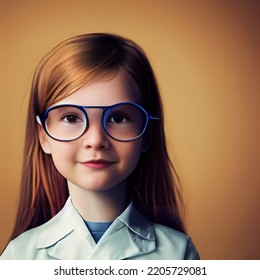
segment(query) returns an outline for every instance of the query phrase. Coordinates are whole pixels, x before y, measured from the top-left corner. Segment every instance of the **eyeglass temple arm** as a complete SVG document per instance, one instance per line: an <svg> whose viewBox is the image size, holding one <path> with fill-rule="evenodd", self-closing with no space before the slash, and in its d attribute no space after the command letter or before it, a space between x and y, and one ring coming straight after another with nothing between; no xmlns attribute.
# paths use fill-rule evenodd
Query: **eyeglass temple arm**
<svg viewBox="0 0 260 280"><path fill-rule="evenodd" d="M160 120L160 118L154 117L149 115L149 117L148 115L149 120Z"/></svg>

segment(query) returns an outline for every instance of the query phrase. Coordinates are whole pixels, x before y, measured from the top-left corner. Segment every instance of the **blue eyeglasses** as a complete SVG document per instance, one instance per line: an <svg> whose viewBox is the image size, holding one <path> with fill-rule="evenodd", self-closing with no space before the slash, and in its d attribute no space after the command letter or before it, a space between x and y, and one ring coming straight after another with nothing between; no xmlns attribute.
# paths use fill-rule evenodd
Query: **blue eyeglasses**
<svg viewBox="0 0 260 280"><path fill-rule="evenodd" d="M89 124L87 109L103 109L102 120L102 126L105 132L113 139L119 141L126 142L134 140L142 136L146 130L149 121L154 120L159 120L159 118L150 116L143 107L138 104L129 102L123 102L108 106L82 106L70 104L64 104L51 107L36 117L38 122L50 137L58 141L66 142L73 141L79 138L87 131Z"/></svg>

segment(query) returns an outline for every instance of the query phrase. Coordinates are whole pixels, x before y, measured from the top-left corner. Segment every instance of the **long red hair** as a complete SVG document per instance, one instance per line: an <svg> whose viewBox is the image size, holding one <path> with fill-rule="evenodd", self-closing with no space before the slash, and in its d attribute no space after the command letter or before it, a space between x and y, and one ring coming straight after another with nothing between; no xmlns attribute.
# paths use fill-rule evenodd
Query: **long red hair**
<svg viewBox="0 0 260 280"><path fill-rule="evenodd" d="M180 231L185 232L182 216L183 203L177 175L170 160L167 150L164 128L164 121L162 104L156 79L150 64L143 50L131 40L112 34L97 33L77 36L63 42L48 53L40 63L36 71L32 82L28 112L22 174L20 199L15 226L11 238L12 239L27 230L42 224L54 216L64 205L68 197L67 181L56 169L50 155L44 153L39 143L36 116L54 103L71 94L83 86L96 80L102 76L118 70L122 68L128 72L138 85L143 96L143 105L152 116L160 117L160 121L155 121L149 126L148 133L152 140L150 148L142 154L136 169L130 176L131 185L130 194L135 204L141 213L152 221L171 227Z"/></svg>

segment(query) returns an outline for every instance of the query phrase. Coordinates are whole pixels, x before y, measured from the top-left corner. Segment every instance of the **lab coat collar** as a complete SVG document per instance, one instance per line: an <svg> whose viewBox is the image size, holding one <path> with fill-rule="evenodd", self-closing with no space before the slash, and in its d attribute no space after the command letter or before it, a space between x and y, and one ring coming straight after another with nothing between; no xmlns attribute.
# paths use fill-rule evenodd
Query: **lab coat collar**
<svg viewBox="0 0 260 280"><path fill-rule="evenodd" d="M38 242L38 250L47 250L50 257L57 259L101 259L105 260L110 259L124 259L148 253L154 251L156 247L153 223L150 222L138 212L132 202L129 205L125 210L111 225L104 234L97 244L96 244L82 218L72 204L69 197L64 207L59 213L42 227Z"/></svg>

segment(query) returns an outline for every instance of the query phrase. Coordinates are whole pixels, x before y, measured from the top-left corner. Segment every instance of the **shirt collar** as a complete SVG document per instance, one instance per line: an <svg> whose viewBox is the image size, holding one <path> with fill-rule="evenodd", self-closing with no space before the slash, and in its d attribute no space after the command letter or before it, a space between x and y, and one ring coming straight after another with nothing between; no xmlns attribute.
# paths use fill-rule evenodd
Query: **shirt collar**
<svg viewBox="0 0 260 280"><path fill-rule="evenodd" d="M147 239L155 240L155 237L153 227L153 223L152 223L145 218L145 217L141 215L134 205L135 204L131 201L129 205L128 206L116 220L119 220L123 222L130 230L144 238Z"/></svg>

